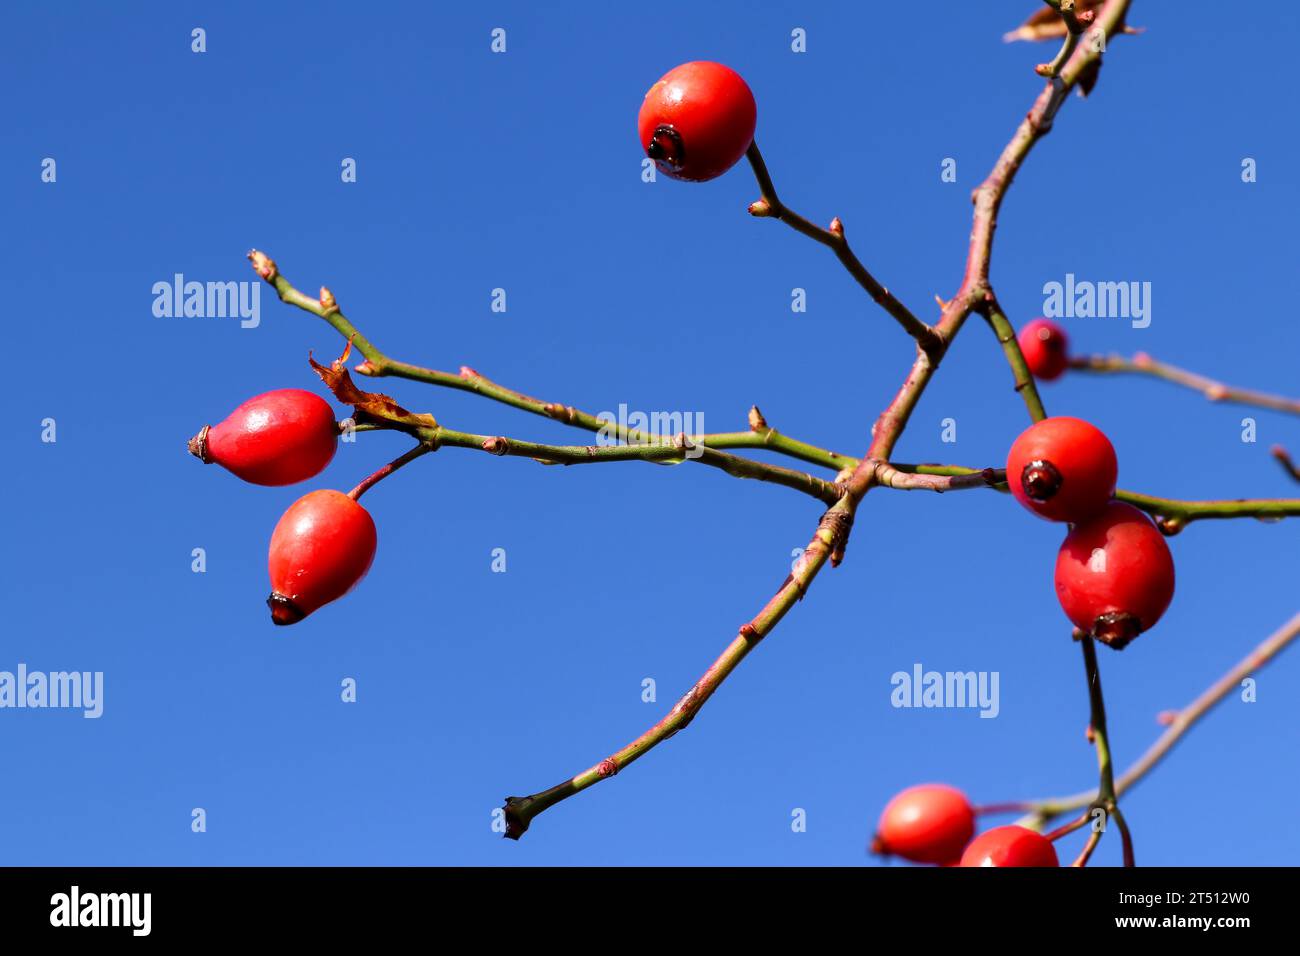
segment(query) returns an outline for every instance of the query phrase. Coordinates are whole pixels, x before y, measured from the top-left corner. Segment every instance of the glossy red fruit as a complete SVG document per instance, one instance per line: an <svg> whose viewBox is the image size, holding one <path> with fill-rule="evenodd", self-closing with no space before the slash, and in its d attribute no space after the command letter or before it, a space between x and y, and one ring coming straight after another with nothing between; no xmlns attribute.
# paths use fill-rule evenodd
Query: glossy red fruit
<svg viewBox="0 0 1300 956"><path fill-rule="evenodd" d="M1074 522L1087 519L1104 509L1114 493L1117 477L1117 461L1113 447L1104 434L1086 421L1069 417L1052 417L1036 423L1022 433L1011 446L1007 461L1007 480L1014 497L1030 511L1048 520Z"/></svg>
<svg viewBox="0 0 1300 956"><path fill-rule="evenodd" d="M295 624L322 606L341 597L353 588L366 574L374 558L377 542L375 525L369 513L351 497L335 490L316 490L298 499L281 517L272 535L269 551L268 568L272 592L267 602L275 625Z"/></svg>
<svg viewBox="0 0 1300 956"><path fill-rule="evenodd" d="M914 862L944 865L956 862L975 830L975 813L962 791L946 785L930 784L910 787L896 795L886 806L881 816L873 848L875 852L900 856Z"/></svg>
<svg viewBox="0 0 1300 956"><path fill-rule="evenodd" d="M1040 834L1027 828L1016 825L1008 825L991 829L981 834L973 840L962 855L960 867L1059 867L1059 860L1052 843Z"/></svg>
<svg viewBox="0 0 1300 956"><path fill-rule="evenodd" d="M1044 318L1038 318L1026 324L1018 334L1018 343L1030 371L1034 377L1043 381L1053 381L1066 370L1068 358L1068 337L1060 326Z"/></svg>
<svg viewBox="0 0 1300 956"><path fill-rule="evenodd" d="M756 123L756 105L751 91L740 75L722 64L706 61L684 63L670 71L654 84L646 94L638 116L638 131L642 146L661 172L679 180L704 181L712 179L727 171L743 156L753 140Z"/></svg>
<svg viewBox="0 0 1300 956"><path fill-rule="evenodd" d="M1055 574L1057 596L1068 618L1077 626L1118 650L1138 635L1154 626L1168 607L1174 594L1175 578L1174 563L1165 539L1146 514L1124 502L1112 502L1101 514L1075 527L1067 536L1058 553Z"/></svg>
<svg viewBox="0 0 1300 956"><path fill-rule="evenodd" d="M338 428L331 408L319 395L299 389L282 389L261 394L247 400L216 426L205 426L189 443L189 451L206 463L217 463L245 481L261 485L278 486L296 483L315 476L329 464L337 448Z"/></svg>

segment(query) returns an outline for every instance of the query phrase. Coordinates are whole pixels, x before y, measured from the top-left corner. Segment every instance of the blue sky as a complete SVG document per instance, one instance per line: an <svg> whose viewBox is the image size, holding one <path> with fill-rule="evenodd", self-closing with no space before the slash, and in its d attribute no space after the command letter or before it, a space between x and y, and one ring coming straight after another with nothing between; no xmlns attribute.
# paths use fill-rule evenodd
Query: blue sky
<svg viewBox="0 0 1300 956"><path fill-rule="evenodd" d="M683 733L617 777L543 815L518 845L491 829L502 797L543 789L622 746L667 710L778 585L821 510L810 498L702 468L615 464L563 469L449 449L421 460L366 495L380 533L376 565L356 593L291 629L273 629L266 610L265 546L279 513L311 487L348 488L405 447L396 435L360 435L319 478L297 488L257 489L185 455L185 439L257 391L318 386L305 358L336 355L341 343L329 327L262 292L260 322L153 316L154 282L252 280L243 253L261 247L302 290L328 284L352 319L387 355L454 371L463 363L520 390L587 410L691 411L712 431L742 429L751 402L786 433L853 454L904 376L912 345L821 247L743 210L758 192L744 165L711 184L642 183L634 120L645 89L678 62L716 58L745 75L759 103L758 138L784 200L819 223L839 214L868 268L924 317L958 286L970 221L969 197L1041 87L1031 68L1053 50L999 39L1036 6L1026 0L993 4L706 4L685 11L604 4L314 5L310 14L267 3L12 6L0 31L0 81L10 92L1 162L9 386L3 438L10 499L0 557L6 623L0 669L103 671L104 714L0 709L0 862L11 864L873 864L863 850L883 803L904 785L940 779L982 803L1076 791L1095 781L1081 663L1050 585L1060 531L995 493L868 495L844 566L829 572ZM1130 19L1148 32L1114 42L1093 98L1071 99L1016 181L1000 218L992 280L1017 326L1040 313L1046 281L1150 281L1153 320L1066 319L1078 351L1147 352L1234 383L1294 394L1300 331L1286 304L1297 255L1297 133L1288 73L1298 24L1294 8L1207 21L1139 0ZM1141 864L1285 864L1300 851L1293 809L1300 653L1260 673L1257 703L1226 702L1124 803ZM1296 524L1198 523L1172 541L1179 586L1167 618L1125 652L1100 657L1118 763L1127 764L1157 736L1156 712L1183 705L1295 610ZM1043 390L1049 412L1087 417L1112 437L1124 488L1177 497L1285 496L1298 491L1266 453L1274 441L1300 448L1297 422L1141 379L1070 377ZM946 359L898 449L898 458L996 466L1027 420L990 333L973 320ZM382 388L453 428L564 443L582 433L467 395L389 379ZM924 668L999 672L1000 714L891 708L891 673ZM1096 861L1116 863L1118 840L1104 840ZM494 27L508 31L504 55L488 49ZM507 313L491 312L491 289L507 290ZM192 28L206 29L207 53L191 53ZM807 53L790 51L793 28L807 30ZM1240 181L1244 157L1257 160L1258 182ZM207 811L207 833L190 832L194 807ZM357 703L339 701L346 677L358 681ZM806 289L807 313L791 313L793 288ZM1245 416L1257 419L1257 443L1240 440ZM343 158L356 159L357 182L340 182ZM491 572L492 549L506 549L507 573ZM940 181L943 159L957 160L957 183ZM41 182L43 158L57 160L57 182ZM57 443L40 441L44 418L57 421ZM957 442L941 442L943 419L957 420ZM658 703L641 701L645 677L656 680Z"/></svg>

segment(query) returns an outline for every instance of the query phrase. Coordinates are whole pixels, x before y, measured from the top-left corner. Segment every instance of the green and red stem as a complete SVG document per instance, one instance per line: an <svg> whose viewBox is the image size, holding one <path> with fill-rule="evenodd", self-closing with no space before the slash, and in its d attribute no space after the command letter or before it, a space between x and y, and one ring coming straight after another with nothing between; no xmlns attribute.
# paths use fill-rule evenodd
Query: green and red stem
<svg viewBox="0 0 1300 956"><path fill-rule="evenodd" d="M1120 829L1123 847L1123 860L1125 868L1135 866L1132 837L1118 804L1118 796L1115 785L1111 747L1107 723L1105 706L1094 639L1087 635L1077 635L1082 648L1090 703L1090 736L1096 750L1099 770L1099 784L1096 798L1088 808L1099 807L1106 813L1106 823L1113 819Z"/></svg>
<svg viewBox="0 0 1300 956"><path fill-rule="evenodd" d="M920 320L869 273L850 248L837 218L827 230L814 225L782 204L756 145L748 155L763 198L751 206L752 214L776 218L831 249L853 278L918 342L917 354L902 387L876 420L868 453L856 459L792 439L769 428L755 409L751 412L750 431L681 437L680 444L648 436L560 403L543 401L494 383L465 366L457 376L388 358L356 331L326 289L317 300L296 291L263 254L254 252L249 257L282 300L320 316L354 345L365 358L356 371L373 376L394 376L475 393L510 406L591 431L613 433L620 446L548 446L439 428L418 430L423 444L358 486L356 496L407 461L441 444L475 447L494 454L523 455L550 462L573 463L603 460L676 460L692 443L703 447L698 460L743 477L764 477L835 502L822 518L803 557L772 598L740 631L711 667L665 717L631 743L578 775L532 796L509 798L505 809L512 836L519 837L538 813L614 774L689 724L708 698L805 593L823 566L841 559L857 504L873 485L940 491L994 485L1002 478L992 469L889 465L889 459L923 393L953 339L972 312L980 312L996 334L1031 417L1046 415L1008 320L998 306L988 278L996 219L1010 182L1036 142L1049 131L1060 106L1081 75L1101 54L1077 43L1053 60L1052 76L986 178L973 193L973 226L962 283L933 328ZM835 484L721 452L725 448L765 449L837 471L842 479ZM1261 502L1182 502L1131 495L1181 518L1241 516ZM1095 19L1109 38L1122 27L1129 0L1110 0ZM1296 503L1265 502L1260 516L1275 516ZM1128 846L1127 827L1114 809Z"/></svg>
<svg viewBox="0 0 1300 956"><path fill-rule="evenodd" d="M1300 400L1293 399L1260 391L1227 385L1207 377L1152 358L1145 353L1140 352L1129 358L1113 355L1076 356L1069 359L1068 367L1074 370L1104 374L1144 374L1200 392L1210 401L1232 403L1264 408L1285 413L1300 415Z"/></svg>

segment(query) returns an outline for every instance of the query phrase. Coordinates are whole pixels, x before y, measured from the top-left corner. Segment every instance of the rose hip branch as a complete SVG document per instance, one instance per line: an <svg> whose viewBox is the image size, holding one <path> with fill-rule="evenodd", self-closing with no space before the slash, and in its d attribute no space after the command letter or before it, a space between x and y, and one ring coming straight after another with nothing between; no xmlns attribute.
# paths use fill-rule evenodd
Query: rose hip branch
<svg viewBox="0 0 1300 956"><path fill-rule="evenodd" d="M1071 91L1093 88L1108 39L1125 32L1129 0L1048 0L1050 22L1038 17L1037 36L1063 39L1061 52L1037 71L1049 79L973 197L973 223L962 281L933 324L927 324L878 281L851 249L838 217L822 229L783 204L754 139L758 108L742 77L719 63L692 62L670 71L647 92L637 123L645 155L668 177L697 183L715 179L747 156L760 192L749 213L781 221L833 251L848 273L915 341L915 356L895 397L876 418L867 452L856 458L778 433L753 406L746 431L664 437L508 388L466 366L451 374L387 357L352 325L327 288L315 299L293 288L269 257L254 250L248 258L281 299L325 320L349 343L342 357L328 367L312 364L338 400L352 407L357 430L399 430L417 440L414 448L362 481L351 493L315 490L291 506L273 533L270 555L272 620L292 625L350 591L366 573L378 542L373 521L356 499L402 466L446 445L564 465L620 461L695 461L726 473L791 488L828 504L794 568L700 678L663 718L626 746L549 789L505 801L506 835L518 839L542 811L614 775L686 726L739 664L807 592L823 566L843 560L859 502L873 487L941 491L986 487L1009 492L1031 513L1069 529L1057 557L1057 595L1084 648L1093 737L1098 752L1100 787L1085 800L1033 805L1034 818L973 837L976 812L958 791L911 788L886 807L875 849L924 863L1009 866L1058 865L1054 842L1082 827L1086 817L1044 836L1039 832L1053 813L1086 807L1108 814L1121 828L1126 864L1133 863L1132 839L1117 802L1127 783L1114 781L1094 640L1122 649L1157 623L1174 595L1174 561L1164 537L1201 518L1276 518L1300 514L1300 499L1181 501L1117 490L1118 459L1106 436L1085 420L1048 417L1034 380L1048 381L1071 369L1101 370L1096 363L1070 360L1065 333L1051 322L1029 322L1018 335L998 304L989 276L997 214L1018 168L1052 124ZM993 330L1033 424L1012 444L1005 470L892 463L894 449L954 338L974 312ZM338 425L303 395L285 390L250 399L220 425L205 429L190 443L195 454L257 484L287 484L316 476L332 456ZM352 347L364 358L352 371L371 377L395 377L465 391L617 441L613 444L562 446L452 430L427 414L409 412L387 396L357 389L344 363ZM831 480L734 453L741 449L763 450L833 472ZM1100 837L1094 830L1075 862L1086 863Z"/></svg>

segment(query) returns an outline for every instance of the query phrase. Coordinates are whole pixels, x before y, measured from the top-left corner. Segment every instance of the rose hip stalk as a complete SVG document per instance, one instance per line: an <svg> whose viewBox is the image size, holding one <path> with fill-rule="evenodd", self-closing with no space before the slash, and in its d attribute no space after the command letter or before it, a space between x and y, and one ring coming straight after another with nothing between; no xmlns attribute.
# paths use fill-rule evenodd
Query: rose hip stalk
<svg viewBox="0 0 1300 956"><path fill-rule="evenodd" d="M205 426L189 443L189 451L205 463L217 463L245 481L265 486L281 486L303 481L316 475L330 463L337 448L338 429L332 409L323 399L313 393L298 389L282 389L261 394L247 400L216 426Z"/></svg>
<svg viewBox="0 0 1300 956"><path fill-rule="evenodd" d="M322 606L343 596L361 580L371 566L377 548L377 533L371 516L353 497L334 490L316 490L297 500L282 516L273 533L269 549L268 568L272 592L267 601L274 623L281 626L296 623Z"/></svg>

